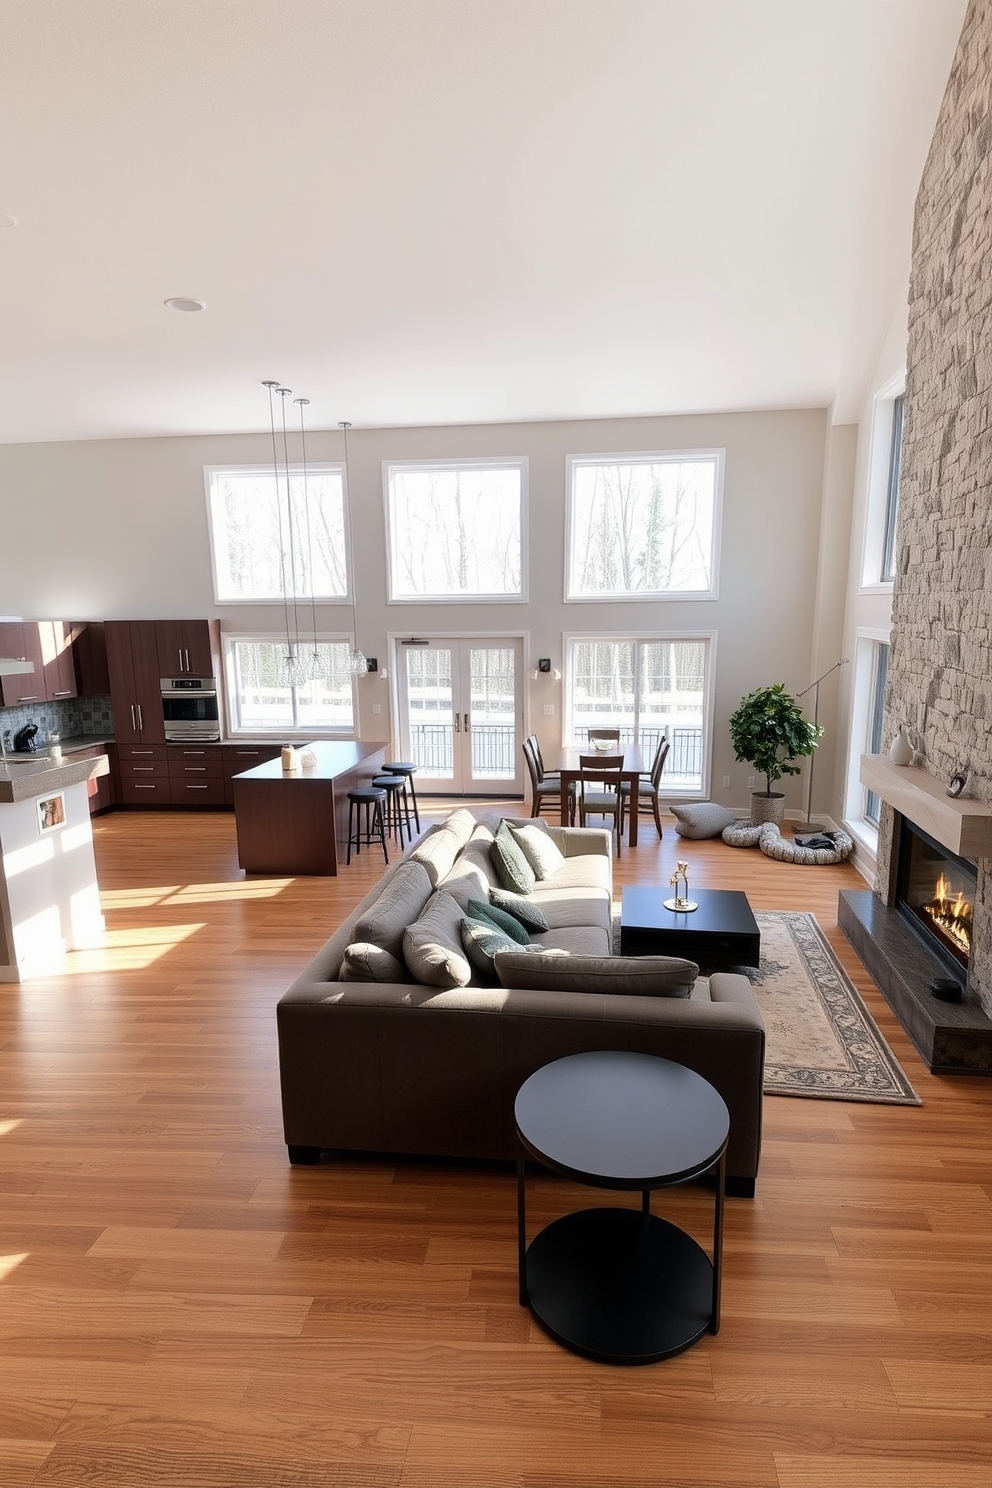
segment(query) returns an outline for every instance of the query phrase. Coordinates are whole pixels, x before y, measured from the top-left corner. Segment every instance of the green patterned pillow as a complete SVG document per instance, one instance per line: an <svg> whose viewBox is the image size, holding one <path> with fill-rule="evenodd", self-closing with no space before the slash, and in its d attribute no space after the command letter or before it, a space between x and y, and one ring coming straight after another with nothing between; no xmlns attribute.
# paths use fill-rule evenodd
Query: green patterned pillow
<svg viewBox="0 0 992 1488"><path fill-rule="evenodd" d="M549 929L549 923L543 911L537 904L523 896L504 889L493 887L490 891L490 904L510 914L530 931L545 931Z"/></svg>
<svg viewBox="0 0 992 1488"><path fill-rule="evenodd" d="M489 981L496 981L494 958L498 951L521 951L520 945L492 923L467 916L462 919L460 929L462 946L470 964L479 975Z"/></svg>
<svg viewBox="0 0 992 1488"><path fill-rule="evenodd" d="M537 880L534 871L522 849L513 837L508 822L504 819L500 823L490 850L490 857L501 886L522 894L529 894L535 889Z"/></svg>
<svg viewBox="0 0 992 1488"><path fill-rule="evenodd" d="M512 915L488 903L475 899L469 899L467 906L467 915L473 919L490 923L500 930L518 945L525 946L530 944L530 937L523 924Z"/></svg>

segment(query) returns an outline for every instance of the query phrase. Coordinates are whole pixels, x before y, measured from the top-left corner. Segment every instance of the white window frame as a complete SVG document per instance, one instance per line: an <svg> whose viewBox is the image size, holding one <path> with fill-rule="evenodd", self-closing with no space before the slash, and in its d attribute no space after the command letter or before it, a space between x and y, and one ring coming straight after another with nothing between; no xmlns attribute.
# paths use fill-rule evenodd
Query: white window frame
<svg viewBox="0 0 992 1488"><path fill-rule="evenodd" d="M216 605L285 605L287 596L282 595L263 597L249 596L221 597L218 584L219 538L215 531L212 479L217 475L259 475L273 478L272 463L256 462L241 464L229 464L203 467L208 526L212 583ZM301 594L296 597L299 602L314 600L323 604L351 604L354 587L354 570L350 536L351 530L347 469L342 461L307 462L307 474L311 477L329 472L339 472L341 481L344 543L345 594ZM289 464L289 476L299 479L304 473L302 464ZM280 492L284 491L285 468L280 467ZM290 594L288 598L291 604L294 597Z"/></svg>
<svg viewBox="0 0 992 1488"><path fill-rule="evenodd" d="M906 375L905 369L876 392L873 402L869 442L869 452L860 592L866 594L879 593L892 594L894 580L883 577L884 550L890 498L890 480L893 450L892 446L896 403L905 394Z"/></svg>
<svg viewBox="0 0 992 1488"><path fill-rule="evenodd" d="M566 490L564 602L570 604L693 601L716 601L719 597L719 590L725 462L725 447L655 451L627 451L573 455L567 457ZM658 590L618 591L600 594L571 593L571 584L575 471L581 467L613 463L678 464L705 461L715 461L712 543L709 587L701 590Z"/></svg>
<svg viewBox="0 0 992 1488"><path fill-rule="evenodd" d="M701 779L699 789L693 790L681 785L666 786L663 772L660 796L676 801L706 800L710 798L712 765L717 643L717 630L696 630L668 629L661 631L637 629L620 632L601 630L590 632L570 632L564 634L562 651L564 671L563 708L562 723L564 741L572 730L574 670L571 663L572 645L584 643L630 644L666 642L704 642L706 649L703 713ZM644 760L644 769L650 769L651 760Z"/></svg>
<svg viewBox="0 0 992 1488"><path fill-rule="evenodd" d="M387 603L391 605L444 604L522 604L528 602L529 544L528 495L529 459L525 456L514 457L390 460L382 461L382 472L387 572ZM391 476L394 471L421 470L449 471L475 469L489 470L510 469L518 471L520 480L520 591L512 594L499 593L449 594L443 593L412 595L396 593L393 552L393 526L391 506Z"/></svg>
<svg viewBox="0 0 992 1488"><path fill-rule="evenodd" d="M236 643L245 643L286 645L285 633L238 630L222 632L222 657L229 737L233 739L249 737L263 739L312 739L316 737L335 739L351 739L357 737L359 713L357 678L353 675L351 681L352 721L350 726L338 728L328 725L282 725L268 729L257 726L244 726L239 723L240 712L235 679L237 670L233 652ZM315 638L318 643L343 645L350 648L354 645L354 637L348 632L321 632Z"/></svg>
<svg viewBox="0 0 992 1488"><path fill-rule="evenodd" d="M844 816L846 825L874 852L877 847L878 826L865 815L867 790L860 778L861 755L868 752L873 688L875 673L875 649L878 644L891 645L891 630L887 627L860 627L855 631L854 663L852 680L850 741L848 753Z"/></svg>

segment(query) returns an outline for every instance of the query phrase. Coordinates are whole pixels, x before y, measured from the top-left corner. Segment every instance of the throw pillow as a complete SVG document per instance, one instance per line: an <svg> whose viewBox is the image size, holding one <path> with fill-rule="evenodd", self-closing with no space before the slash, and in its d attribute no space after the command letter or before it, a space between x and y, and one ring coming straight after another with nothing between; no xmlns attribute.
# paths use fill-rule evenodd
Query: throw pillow
<svg viewBox="0 0 992 1488"><path fill-rule="evenodd" d="M518 944L491 922L467 916L461 921L460 932L461 940L466 956L477 973L488 981L493 981L497 978L493 959L498 951L516 951L520 949Z"/></svg>
<svg viewBox="0 0 992 1488"><path fill-rule="evenodd" d="M552 875L565 864L566 860L564 855L546 831L535 826L528 825L523 827L510 826L510 830L515 841L520 845L538 880L542 880Z"/></svg>
<svg viewBox="0 0 992 1488"><path fill-rule="evenodd" d="M450 894L439 892L434 894L418 919L405 930L403 938L403 952L406 963L415 980L426 985L448 988L467 985L471 977L471 967L463 952L460 929L463 912L457 900Z"/></svg>
<svg viewBox="0 0 992 1488"><path fill-rule="evenodd" d="M543 911L536 903L511 891L494 887L490 889L490 903L511 915L530 931L544 932L549 929L549 922Z"/></svg>
<svg viewBox="0 0 992 1488"><path fill-rule="evenodd" d="M520 845L516 842L506 821L501 821L490 849L490 857L501 886L522 894L530 894L536 886L536 876Z"/></svg>
<svg viewBox="0 0 992 1488"><path fill-rule="evenodd" d="M699 840L714 837L737 821L733 812L717 803L709 802L700 802L681 805L673 805L668 808L676 819L676 833L685 838Z"/></svg>
<svg viewBox="0 0 992 1488"><path fill-rule="evenodd" d="M698 965L684 959L664 956L622 957L587 955L571 955L566 952L541 951L534 948L531 953L504 952L497 958L496 967L501 985L506 988L682 998L688 997L699 974Z"/></svg>
<svg viewBox="0 0 992 1488"><path fill-rule="evenodd" d="M512 915L488 903L472 898L467 905L467 915L473 919L490 923L517 945L525 946L530 944L530 937L523 924Z"/></svg>
<svg viewBox="0 0 992 1488"><path fill-rule="evenodd" d="M432 886L429 875L423 866L409 861L399 865L375 901L356 919L352 931L352 943L368 943L379 947L397 959L403 957L403 937L406 927L416 920L430 899Z"/></svg>
<svg viewBox="0 0 992 1488"><path fill-rule="evenodd" d="M338 975L339 981L368 982L410 982L410 975L406 964L379 946L366 942L355 942L345 947Z"/></svg>

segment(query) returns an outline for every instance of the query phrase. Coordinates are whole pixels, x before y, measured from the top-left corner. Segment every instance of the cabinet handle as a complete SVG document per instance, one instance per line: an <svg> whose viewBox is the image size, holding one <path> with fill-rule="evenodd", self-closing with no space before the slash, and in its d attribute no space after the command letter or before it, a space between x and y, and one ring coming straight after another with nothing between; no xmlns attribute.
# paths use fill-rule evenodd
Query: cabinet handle
<svg viewBox="0 0 992 1488"><path fill-rule="evenodd" d="M140 772L145 773L152 773L154 770L154 766L132 766L132 773L136 773Z"/></svg>
<svg viewBox="0 0 992 1488"><path fill-rule="evenodd" d="M181 647L177 648L178 662L178 670L182 673L183 667L183 651Z"/></svg>
<svg viewBox="0 0 992 1488"><path fill-rule="evenodd" d="M139 702L137 706L138 722L138 727L139 731L143 731L143 721L142 708Z"/></svg>
<svg viewBox="0 0 992 1488"><path fill-rule="evenodd" d="M190 665L188 649L185 649L185 668L188 674L191 669Z"/></svg>
<svg viewBox="0 0 992 1488"><path fill-rule="evenodd" d="M183 750L184 757L201 757L205 755L206 751L202 750Z"/></svg>
<svg viewBox="0 0 992 1488"><path fill-rule="evenodd" d="M132 730L137 732L137 726L134 703L130 704L132 723Z"/></svg>
<svg viewBox="0 0 992 1488"><path fill-rule="evenodd" d="M40 700L38 695L30 695L28 696L22 696L17 699L18 703L28 703Z"/></svg>
<svg viewBox="0 0 992 1488"><path fill-rule="evenodd" d="M159 787L155 784L151 784L135 783L133 788L136 789L154 790Z"/></svg>
<svg viewBox="0 0 992 1488"><path fill-rule="evenodd" d="M61 691L55 691L54 697L58 698L63 697L67 697L72 695L71 690L67 690Z"/></svg>
<svg viewBox="0 0 992 1488"><path fill-rule="evenodd" d="M136 748L131 750L132 758L139 755L144 756L149 756L154 752L150 749L138 749Z"/></svg>
<svg viewBox="0 0 992 1488"><path fill-rule="evenodd" d="M186 773L196 772L205 773L206 767L204 766L186 766L184 768Z"/></svg>
<svg viewBox="0 0 992 1488"><path fill-rule="evenodd" d="M207 790L208 788L204 783L203 785L197 784L188 784L187 787L188 790Z"/></svg>

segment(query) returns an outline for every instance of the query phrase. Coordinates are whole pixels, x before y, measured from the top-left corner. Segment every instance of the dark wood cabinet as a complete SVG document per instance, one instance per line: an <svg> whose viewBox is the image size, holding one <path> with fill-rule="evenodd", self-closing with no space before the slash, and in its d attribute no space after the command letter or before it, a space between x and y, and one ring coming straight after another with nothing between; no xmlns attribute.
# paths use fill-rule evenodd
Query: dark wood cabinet
<svg viewBox="0 0 992 1488"><path fill-rule="evenodd" d="M115 740L119 743L165 744L165 735L161 696L156 623L151 621L106 621L104 627L111 699L113 708Z"/></svg>
<svg viewBox="0 0 992 1488"><path fill-rule="evenodd" d="M110 773L88 779L86 783L88 797L89 811L91 816L110 807L115 804L116 796L114 778L114 763L112 759ZM96 758L102 755L109 755L112 751L102 744L74 751L71 756L73 760L84 758Z"/></svg>
<svg viewBox="0 0 992 1488"><path fill-rule="evenodd" d="M177 676L219 677L220 665L219 622L204 620L155 621L160 677Z"/></svg>
<svg viewBox="0 0 992 1488"><path fill-rule="evenodd" d="M44 665L38 622L6 622L0 625L0 656L8 659L29 661L34 665L34 672L0 676L0 701L5 707L29 705L47 700Z"/></svg>
<svg viewBox="0 0 992 1488"><path fill-rule="evenodd" d="M71 623L62 621L43 621L38 623L46 694L49 701L62 701L78 696L73 651L74 629Z"/></svg>
<svg viewBox="0 0 992 1488"><path fill-rule="evenodd" d="M73 637L72 650L76 676L77 694L81 696L101 696L110 694L110 686L103 621L71 622Z"/></svg>
<svg viewBox="0 0 992 1488"><path fill-rule="evenodd" d="M225 744L221 746L221 753L225 792L225 803L233 808L234 804L234 788L232 782L235 775L278 757L281 753L281 745L255 744Z"/></svg>
<svg viewBox="0 0 992 1488"><path fill-rule="evenodd" d="M162 807L172 805L167 748L163 743L118 743L116 747L117 766L121 801L125 806Z"/></svg>

